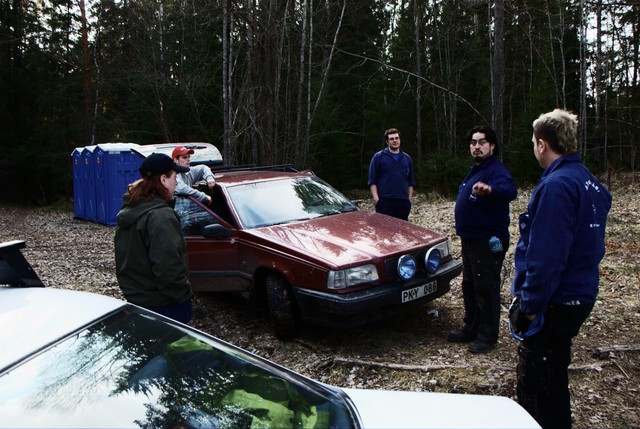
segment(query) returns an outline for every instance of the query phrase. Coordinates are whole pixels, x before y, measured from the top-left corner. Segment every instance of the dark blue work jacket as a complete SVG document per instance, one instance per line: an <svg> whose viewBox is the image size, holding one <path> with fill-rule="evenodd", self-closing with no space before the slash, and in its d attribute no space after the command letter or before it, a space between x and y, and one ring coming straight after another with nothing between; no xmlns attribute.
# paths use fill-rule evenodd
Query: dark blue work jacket
<svg viewBox="0 0 640 429"><path fill-rule="evenodd" d="M550 303L568 303L577 301L594 303L597 295L599 279L598 266L605 253L605 230L607 217L613 201L609 192L582 163L577 154L569 154L558 159L544 171L540 182L533 192L527 210L519 219L520 238L515 251L515 274L511 292L521 297L520 309L526 314L542 315Z"/></svg>

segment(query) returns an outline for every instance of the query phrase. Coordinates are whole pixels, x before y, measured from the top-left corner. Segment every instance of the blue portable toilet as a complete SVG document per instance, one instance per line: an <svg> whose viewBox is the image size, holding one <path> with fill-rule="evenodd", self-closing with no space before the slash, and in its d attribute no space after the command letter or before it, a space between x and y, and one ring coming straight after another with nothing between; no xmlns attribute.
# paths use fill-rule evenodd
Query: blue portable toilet
<svg viewBox="0 0 640 429"><path fill-rule="evenodd" d="M73 187L73 196L74 218L85 219L85 208L83 191L84 187L84 164L82 152L84 148L82 146L74 149L71 155L72 161Z"/></svg>
<svg viewBox="0 0 640 429"><path fill-rule="evenodd" d="M122 196L126 191L128 185L140 178L139 167L144 159L130 150L139 146L133 143L103 143L97 145L93 153L96 194L96 221L108 225L116 225L116 216L121 206Z"/></svg>
<svg viewBox="0 0 640 429"><path fill-rule="evenodd" d="M84 219L92 221L97 221L96 193L94 159L94 151L96 147L95 145L91 146L85 146L82 152L83 170L83 187L82 191L84 202L84 212L85 214Z"/></svg>

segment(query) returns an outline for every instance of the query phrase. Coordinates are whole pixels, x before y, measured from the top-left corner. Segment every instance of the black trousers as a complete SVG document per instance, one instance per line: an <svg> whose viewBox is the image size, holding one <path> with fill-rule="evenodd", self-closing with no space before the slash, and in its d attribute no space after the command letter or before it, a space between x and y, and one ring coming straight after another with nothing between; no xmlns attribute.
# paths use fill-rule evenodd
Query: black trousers
<svg viewBox="0 0 640 429"><path fill-rule="evenodd" d="M572 338L578 333L580 328L589 315L593 307L593 303L582 303L577 305L551 304L544 315L544 323L542 329L536 334L522 341L518 348L517 383L518 401L544 429L553 428L559 428L566 429L571 428L571 415L568 370L571 359L571 350Z"/></svg>
<svg viewBox="0 0 640 429"><path fill-rule="evenodd" d="M411 203L409 199L380 198L378 202L375 207L375 211L379 213L384 214L398 218L403 220L407 220L410 213L411 207Z"/></svg>
<svg viewBox="0 0 640 429"><path fill-rule="evenodd" d="M491 344L496 343L498 338L501 306L500 302L501 274L502 267L508 243L503 243L503 251L492 253L489 246L489 238L477 239L469 239L461 238L462 247L463 273L462 287L465 311L464 322L464 329L476 335L478 340Z"/></svg>

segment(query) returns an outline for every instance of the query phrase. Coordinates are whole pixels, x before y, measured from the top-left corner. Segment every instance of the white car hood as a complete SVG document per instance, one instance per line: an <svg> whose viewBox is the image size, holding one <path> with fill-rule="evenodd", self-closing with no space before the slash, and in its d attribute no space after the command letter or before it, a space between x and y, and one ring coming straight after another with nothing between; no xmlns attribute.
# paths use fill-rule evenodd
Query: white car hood
<svg viewBox="0 0 640 429"><path fill-rule="evenodd" d="M516 402L506 397L481 395L422 392L389 391L381 390L354 389L342 389L353 401L360 415L364 428L403 428L407 429L414 428L506 428L540 428L536 421Z"/></svg>
<svg viewBox="0 0 640 429"><path fill-rule="evenodd" d="M2 351L0 355L0 369L23 359L30 354L41 349L74 331L92 322L97 318L126 305L123 301L106 296L90 293L42 287L8 288L0 287L0 326L2 330Z"/></svg>

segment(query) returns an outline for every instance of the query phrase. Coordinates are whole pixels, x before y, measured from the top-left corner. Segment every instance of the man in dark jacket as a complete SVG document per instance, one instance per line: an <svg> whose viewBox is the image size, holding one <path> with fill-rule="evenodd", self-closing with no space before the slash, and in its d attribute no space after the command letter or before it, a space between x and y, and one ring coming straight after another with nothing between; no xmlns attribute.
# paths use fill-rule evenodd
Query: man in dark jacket
<svg viewBox="0 0 640 429"><path fill-rule="evenodd" d="M612 201L610 193L590 172L580 160L577 154L578 116L563 110L557 109L539 117L533 124L533 151L541 167L545 169L538 185L533 192L526 212L519 217L520 238L515 251L515 273L511 292L517 297L511 307L510 324L513 336L520 341L518 349L517 385L518 401L538 422L543 428L571 428L570 396L568 386L568 369L571 359L571 343L594 306L598 290L599 276L599 264L605 253L605 225Z"/></svg>
<svg viewBox="0 0 640 429"><path fill-rule="evenodd" d="M497 342L499 332L501 272L506 251L509 245L509 202L516 198L517 191L509 170L497 157L497 138L493 129L487 126L479 126L472 129L466 136L474 163L460 186L455 207L455 222L457 235L461 237L463 265L462 289L464 302L464 324L461 329L449 333L448 340L452 342L469 342L468 350L474 353L483 353L492 349Z"/></svg>
<svg viewBox="0 0 640 429"><path fill-rule="evenodd" d="M192 314L192 305L191 300L193 296L188 278L188 263L186 245L177 216L169 202L173 196L176 185L176 173L188 171L187 167L179 166L167 155L154 153L145 159L140 168L142 179L130 185L128 191L123 197L123 205L117 216L117 226L114 239L116 271L118 282L126 300L184 323L190 322Z"/></svg>

